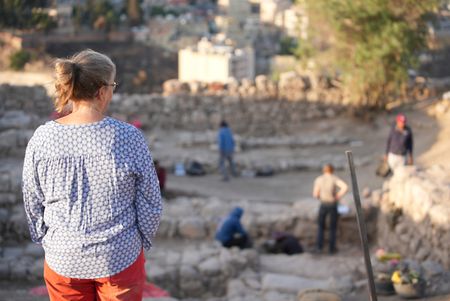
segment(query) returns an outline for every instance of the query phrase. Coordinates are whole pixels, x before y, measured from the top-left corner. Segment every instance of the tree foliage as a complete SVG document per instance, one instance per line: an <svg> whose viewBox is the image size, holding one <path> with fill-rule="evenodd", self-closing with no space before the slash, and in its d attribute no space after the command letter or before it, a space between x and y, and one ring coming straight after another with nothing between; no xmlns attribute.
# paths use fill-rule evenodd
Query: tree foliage
<svg viewBox="0 0 450 301"><path fill-rule="evenodd" d="M112 5L109 1L105 0L98 1L94 0L89 0L83 5L74 5L72 12L72 19L76 27L80 27L84 25L99 30L103 30L107 32L111 30L119 24L119 14Z"/></svg>
<svg viewBox="0 0 450 301"><path fill-rule="evenodd" d="M437 10L440 0L419 1L415 0L304 0L310 19L310 39L306 43L300 43L301 47L296 53L303 58L314 57L325 53L330 59L329 72L337 72L342 75L343 87L347 99L358 106L383 107L390 101L402 96L402 91L407 79L407 70L416 66L418 53L426 47L427 23L430 19L431 13Z"/></svg>
<svg viewBox="0 0 450 301"><path fill-rule="evenodd" d="M24 68L25 64L31 60L31 54L28 52L24 50L20 50L18 51L13 53L10 57L10 68L17 71L20 70L22 70Z"/></svg>
<svg viewBox="0 0 450 301"><path fill-rule="evenodd" d="M291 37L287 36L280 38L279 49L279 54L282 55L294 55L296 51L297 45L297 40Z"/></svg>
<svg viewBox="0 0 450 301"><path fill-rule="evenodd" d="M24 0L0 0L0 28L34 29L36 30L47 31L57 27L56 20L48 15L44 8L47 8L47 1L43 0L38 1Z"/></svg>

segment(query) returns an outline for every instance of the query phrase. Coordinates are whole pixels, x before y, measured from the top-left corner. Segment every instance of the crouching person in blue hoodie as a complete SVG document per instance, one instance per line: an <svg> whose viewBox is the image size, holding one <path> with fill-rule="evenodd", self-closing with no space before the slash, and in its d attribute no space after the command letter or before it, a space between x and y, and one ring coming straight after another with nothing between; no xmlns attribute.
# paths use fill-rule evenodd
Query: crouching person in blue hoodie
<svg viewBox="0 0 450 301"><path fill-rule="evenodd" d="M246 248L250 248L252 244L249 236L243 227L240 221L244 211L241 207L235 207L230 213L228 217L226 218L219 224L215 237L224 247L230 248L236 246L241 249Z"/></svg>

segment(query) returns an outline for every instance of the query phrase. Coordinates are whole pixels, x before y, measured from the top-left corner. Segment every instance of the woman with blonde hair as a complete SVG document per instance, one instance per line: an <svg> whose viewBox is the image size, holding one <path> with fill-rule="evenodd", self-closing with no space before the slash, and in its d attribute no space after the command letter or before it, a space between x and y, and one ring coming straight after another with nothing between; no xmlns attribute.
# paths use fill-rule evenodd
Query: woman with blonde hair
<svg viewBox="0 0 450 301"><path fill-rule="evenodd" d="M60 112L71 105L71 112L66 116L46 123L37 129L28 144L25 157L23 173L23 194L26 213L32 240L42 245L45 251L44 277L51 300L141 300L145 281L144 256L143 249L149 250L152 245L151 241L157 230L162 211L160 190L151 155L144 137L140 131L133 126L104 115L110 102L115 88L115 65L106 55L90 50L85 50L68 59L58 59L55 64L56 110Z"/></svg>

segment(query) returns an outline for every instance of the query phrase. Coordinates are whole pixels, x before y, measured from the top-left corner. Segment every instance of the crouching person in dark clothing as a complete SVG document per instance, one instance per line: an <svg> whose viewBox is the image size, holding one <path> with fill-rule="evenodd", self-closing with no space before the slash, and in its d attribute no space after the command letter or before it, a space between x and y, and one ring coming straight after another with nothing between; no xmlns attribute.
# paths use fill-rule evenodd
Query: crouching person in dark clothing
<svg viewBox="0 0 450 301"><path fill-rule="evenodd" d="M231 212L228 217L223 220L219 225L217 231L215 235L215 239L219 241L224 247L230 248L236 246L242 249L251 247L251 241L247 233L243 227L240 221L244 211L239 207L235 207Z"/></svg>
<svg viewBox="0 0 450 301"><path fill-rule="evenodd" d="M272 236L274 236L275 244L275 249L277 253L283 253L289 255L298 254L303 253L303 248L297 239L297 238L290 234L282 232L277 232Z"/></svg>
<svg viewBox="0 0 450 301"><path fill-rule="evenodd" d="M282 232L274 232L271 239L267 240L263 243L261 247L264 252L275 254L282 254L291 255L303 253L303 248L298 239L294 236L288 233Z"/></svg>

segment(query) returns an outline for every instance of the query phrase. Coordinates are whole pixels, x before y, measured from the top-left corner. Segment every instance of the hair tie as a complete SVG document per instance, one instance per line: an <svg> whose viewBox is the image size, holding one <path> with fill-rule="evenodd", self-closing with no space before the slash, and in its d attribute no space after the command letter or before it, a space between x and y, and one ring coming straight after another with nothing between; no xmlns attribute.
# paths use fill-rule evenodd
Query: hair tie
<svg viewBox="0 0 450 301"><path fill-rule="evenodd" d="M77 63L72 62L72 70L75 76L80 70L80 68Z"/></svg>

